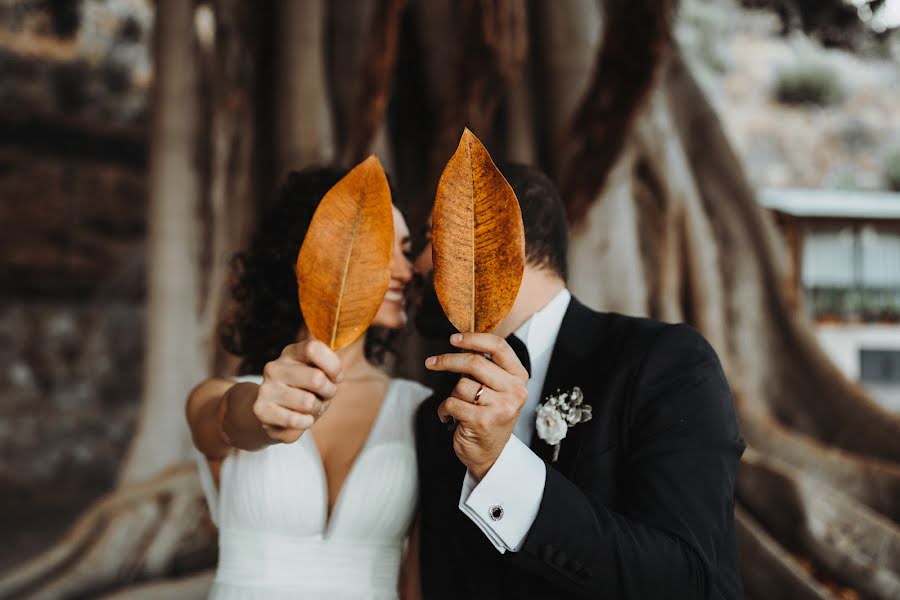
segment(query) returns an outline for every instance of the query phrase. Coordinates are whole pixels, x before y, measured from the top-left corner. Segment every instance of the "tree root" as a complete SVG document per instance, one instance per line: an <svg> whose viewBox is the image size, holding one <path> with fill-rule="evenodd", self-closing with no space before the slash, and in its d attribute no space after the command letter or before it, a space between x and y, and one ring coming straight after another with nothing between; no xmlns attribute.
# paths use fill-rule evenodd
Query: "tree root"
<svg viewBox="0 0 900 600"><path fill-rule="evenodd" d="M900 597L900 529L892 522L837 490L775 458L764 457L751 449L745 453L737 484L737 497L766 529L790 550L809 557L815 565L834 579L859 591L867 598L888 600Z"/></svg>
<svg viewBox="0 0 900 600"><path fill-rule="evenodd" d="M104 596L99 600L157 600L162 598L167 599L190 600L204 600L207 596L215 575L213 570L208 570L184 577L141 584L125 588L109 595Z"/></svg>
<svg viewBox="0 0 900 600"><path fill-rule="evenodd" d="M735 510L737 543L741 562L745 592L754 598L769 600L832 600L832 596L825 587L804 570L790 554L786 551L741 507L737 506Z"/></svg>
<svg viewBox="0 0 900 600"><path fill-rule="evenodd" d="M900 465L856 455L832 446L826 446L807 436L789 431L768 415L757 415L745 410L742 414L742 431L749 445L767 456L775 456L791 466L852 498L894 521L900 523Z"/></svg>
<svg viewBox="0 0 900 600"><path fill-rule="evenodd" d="M64 537L52 547L0 577L0 599L18 599L32 597L47 599L89 596L109 590L111 586L192 571L215 564L215 531L210 521L194 464L185 464L173 468L154 480L125 487L99 500L80 517Z"/></svg>
<svg viewBox="0 0 900 600"><path fill-rule="evenodd" d="M786 278L784 246L770 218L756 200L755 193L743 173L739 160L726 137L720 120L681 59L676 55L670 63L665 80L676 135L681 141L702 201L705 214L715 234L714 243L718 248L726 293L728 355L740 358L727 366L729 377L745 393L744 399L767 410L786 427L853 453L900 464L900 418L875 404L859 386L845 378L819 346L810 322L793 308L785 293ZM691 296L709 292L698 287ZM700 329L715 339L717 332L708 332Z"/></svg>

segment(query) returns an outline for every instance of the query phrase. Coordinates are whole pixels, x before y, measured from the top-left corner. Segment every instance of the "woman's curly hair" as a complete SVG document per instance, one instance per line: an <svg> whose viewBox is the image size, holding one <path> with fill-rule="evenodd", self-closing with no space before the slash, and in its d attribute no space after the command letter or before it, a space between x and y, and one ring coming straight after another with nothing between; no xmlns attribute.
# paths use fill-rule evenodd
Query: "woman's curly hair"
<svg viewBox="0 0 900 600"><path fill-rule="evenodd" d="M220 325L219 336L224 349L242 359L237 371L241 374L261 374L265 364L279 357L284 347L295 342L304 323L298 302L295 262L316 208L327 191L347 174L348 170L337 167L317 167L289 173L275 205L263 219L248 249L235 255L232 260L233 282L231 293L235 306L233 314ZM366 335L366 358L373 362L381 363L390 333L373 328Z"/></svg>

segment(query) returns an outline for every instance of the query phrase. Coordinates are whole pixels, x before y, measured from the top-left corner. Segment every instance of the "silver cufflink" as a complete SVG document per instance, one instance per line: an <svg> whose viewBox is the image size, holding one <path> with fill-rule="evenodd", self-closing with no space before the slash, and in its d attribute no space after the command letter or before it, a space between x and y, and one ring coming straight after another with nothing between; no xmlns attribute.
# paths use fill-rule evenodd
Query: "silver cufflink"
<svg viewBox="0 0 900 600"><path fill-rule="evenodd" d="M503 517L504 513L504 509L499 505L495 505L489 508L489 514L491 519L495 521L499 521Z"/></svg>

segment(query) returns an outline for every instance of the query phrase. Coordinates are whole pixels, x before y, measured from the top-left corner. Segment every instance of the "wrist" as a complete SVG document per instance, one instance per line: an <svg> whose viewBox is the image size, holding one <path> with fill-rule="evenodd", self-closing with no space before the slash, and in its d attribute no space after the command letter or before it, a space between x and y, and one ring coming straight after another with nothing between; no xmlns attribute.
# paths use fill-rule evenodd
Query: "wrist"
<svg viewBox="0 0 900 600"><path fill-rule="evenodd" d="M481 481L487 474L496 462L496 458L495 458L489 462L485 463L475 466L469 468L469 472L473 478L477 483Z"/></svg>
<svg viewBox="0 0 900 600"><path fill-rule="evenodd" d="M469 472L476 482L480 482L488 473L493 467L502 455L512 436L511 433L504 442L496 449L495 453L491 458L476 465L467 466Z"/></svg>

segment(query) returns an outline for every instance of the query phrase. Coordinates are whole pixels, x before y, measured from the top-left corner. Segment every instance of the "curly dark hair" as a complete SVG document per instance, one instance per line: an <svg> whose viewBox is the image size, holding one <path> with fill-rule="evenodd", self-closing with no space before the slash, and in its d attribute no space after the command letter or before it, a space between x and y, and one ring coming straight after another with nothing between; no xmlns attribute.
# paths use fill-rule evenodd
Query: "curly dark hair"
<svg viewBox="0 0 900 600"><path fill-rule="evenodd" d="M224 349L242 359L237 370L241 374L261 374L265 364L279 357L284 347L295 342L304 323L298 302L295 262L316 208L327 191L348 173L347 169L330 166L290 172L275 204L262 220L248 249L235 255L232 260L233 280L231 292L235 307L233 313L219 327L219 338ZM369 361L378 364L382 362L393 332L372 327L366 335L365 354Z"/></svg>

